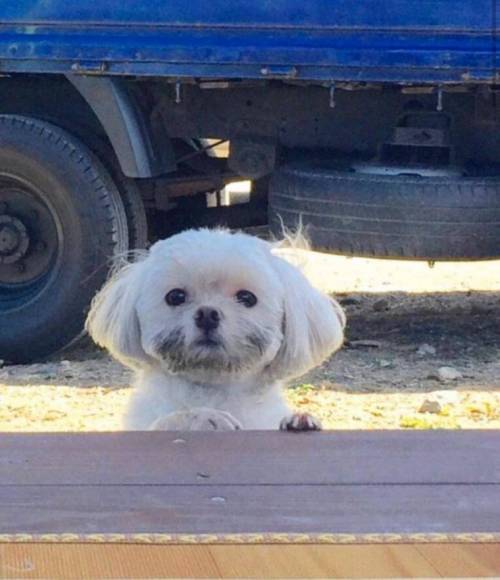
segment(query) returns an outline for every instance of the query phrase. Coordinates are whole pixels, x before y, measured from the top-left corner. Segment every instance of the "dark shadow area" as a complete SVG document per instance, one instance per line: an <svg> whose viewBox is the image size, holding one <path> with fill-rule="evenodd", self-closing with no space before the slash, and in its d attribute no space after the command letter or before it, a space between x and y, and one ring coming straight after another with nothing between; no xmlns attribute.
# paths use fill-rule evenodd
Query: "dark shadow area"
<svg viewBox="0 0 500 580"><path fill-rule="evenodd" d="M347 341L371 339L382 341L397 348L418 346L424 343L430 344L439 349L442 356L458 357L462 355L481 359L500 356L500 292L455 292L454 293L430 294L386 293L374 294L351 294L347 297L339 297L341 302L348 302L344 306L348 316ZM359 301L356 305L351 302Z"/></svg>
<svg viewBox="0 0 500 580"><path fill-rule="evenodd" d="M336 296L347 312L346 342L343 349L321 366L292 384L297 385L308 383L330 389L352 393L420 393L443 390L471 390L500 391L500 292L454 292L421 294L397 293L350 294ZM450 367L460 375L456 379L446 380L440 374L441 367Z"/></svg>

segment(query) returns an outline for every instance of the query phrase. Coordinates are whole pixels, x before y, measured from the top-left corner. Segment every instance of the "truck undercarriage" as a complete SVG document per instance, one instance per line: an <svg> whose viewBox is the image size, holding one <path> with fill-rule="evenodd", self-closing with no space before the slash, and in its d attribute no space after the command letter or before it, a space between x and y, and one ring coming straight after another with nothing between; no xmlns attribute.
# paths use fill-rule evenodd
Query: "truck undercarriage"
<svg viewBox="0 0 500 580"><path fill-rule="evenodd" d="M188 227L224 225L237 228L268 224L278 237L284 228L305 227L314 248L341 254L428 260L474 260L500 257L500 137L497 98L497 29L494 3L466 1L436 0L417 12L411 0L336 0L332 3L288 1L265 8L215 0L209 6L198 0L181 9L176 2L132 9L129 4L106 0L94 8L72 0L24 1L1 10L0 86L0 359L25 361L58 350L79 336L90 301L117 257ZM252 184L247 193L229 195L226 185L244 180Z"/></svg>

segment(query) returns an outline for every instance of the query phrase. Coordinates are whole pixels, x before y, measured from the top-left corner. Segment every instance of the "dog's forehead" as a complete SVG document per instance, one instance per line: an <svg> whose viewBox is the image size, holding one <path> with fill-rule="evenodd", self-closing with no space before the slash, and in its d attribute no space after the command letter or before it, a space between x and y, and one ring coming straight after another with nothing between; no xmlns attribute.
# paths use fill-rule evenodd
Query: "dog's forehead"
<svg viewBox="0 0 500 580"><path fill-rule="evenodd" d="M222 247L200 247L194 248L190 246L163 253L157 253L155 257L155 272L169 284L178 284L182 286L189 286L219 289L236 287L240 288L249 287L259 288L269 285L273 272L265 256L253 253L249 255L238 248Z"/></svg>
<svg viewBox="0 0 500 580"><path fill-rule="evenodd" d="M227 256L219 261L183 261L180 269L177 270L177 274L181 274L181 269L183 278L192 285L202 287L211 287L221 289L225 287L240 286L238 287L251 286L257 287L265 284L266 277L264 273L253 260L238 259L233 256Z"/></svg>
<svg viewBox="0 0 500 580"><path fill-rule="evenodd" d="M190 230L154 244L150 252L150 274L156 281L165 280L165 284L172 287L213 288L231 290L243 288L280 293L281 283L273 266L273 258L270 244L254 237L241 233L232 234L226 231L212 230Z"/></svg>

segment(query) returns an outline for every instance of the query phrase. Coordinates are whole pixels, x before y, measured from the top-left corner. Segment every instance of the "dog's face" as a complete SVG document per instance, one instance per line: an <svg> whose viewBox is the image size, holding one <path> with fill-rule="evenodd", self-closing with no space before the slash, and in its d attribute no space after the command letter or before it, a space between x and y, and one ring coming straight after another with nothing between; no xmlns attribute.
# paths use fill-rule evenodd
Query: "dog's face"
<svg viewBox="0 0 500 580"><path fill-rule="evenodd" d="M200 230L185 232L154 245L145 259L127 267L111 279L95 300L88 321L88 328L95 340L128 365L141 368L158 364L164 371L181 374L193 382L224 382L233 377L271 373L275 379L298 374L318 363L342 344L343 312L336 303L313 288L298 270L272 253L272 245L250 236L219 231Z"/></svg>
<svg viewBox="0 0 500 580"><path fill-rule="evenodd" d="M275 357L283 341L282 323L284 287L277 275L253 244L243 248L224 237L219 236L200 243L180 244L173 249L168 241L159 244L152 252L145 272L142 290L138 297L136 308L140 324L143 350L152 358L160 361L169 371L186 375L193 380L223 381L228 374L242 374L255 372L271 362Z"/></svg>

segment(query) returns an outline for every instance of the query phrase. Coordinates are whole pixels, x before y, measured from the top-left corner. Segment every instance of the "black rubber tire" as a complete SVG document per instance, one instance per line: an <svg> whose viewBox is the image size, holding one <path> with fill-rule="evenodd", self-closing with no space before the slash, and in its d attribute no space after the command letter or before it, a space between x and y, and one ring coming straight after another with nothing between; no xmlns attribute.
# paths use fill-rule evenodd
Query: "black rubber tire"
<svg viewBox="0 0 500 580"><path fill-rule="evenodd" d="M7 174L36 187L37 194L50 209L58 225L58 254L39 289L27 300L17 300L16 290L8 289L11 297L2 304L2 288L0 284L0 358L13 363L25 363L40 359L63 348L80 335L91 299L105 280L113 257L128 251L128 234L126 214L120 195L110 176L95 156L83 144L63 130L49 123L21 116L0 115L0 174Z"/></svg>
<svg viewBox="0 0 500 580"><path fill-rule="evenodd" d="M108 171L121 196L127 219L128 235L128 246L129 250L140 250L146 248L148 244L148 229L147 218L143 201L139 188L133 179L127 177L123 174L118 161L111 146L95 135L85 135L85 142L106 168Z"/></svg>
<svg viewBox="0 0 500 580"><path fill-rule="evenodd" d="M141 250L147 248L148 244L148 227L145 209L139 189L132 179L127 178L123 175L118 178L114 175L115 182L119 190L126 214L128 231L129 250Z"/></svg>
<svg viewBox="0 0 500 580"><path fill-rule="evenodd" d="M500 256L500 177L432 177L371 175L338 171L312 165L308 166L284 166L274 174L270 183L269 212L271 231L279 237L283 226L294 230L300 222L304 226L314 248L344 255L432 260L468 260L496 258Z"/></svg>

